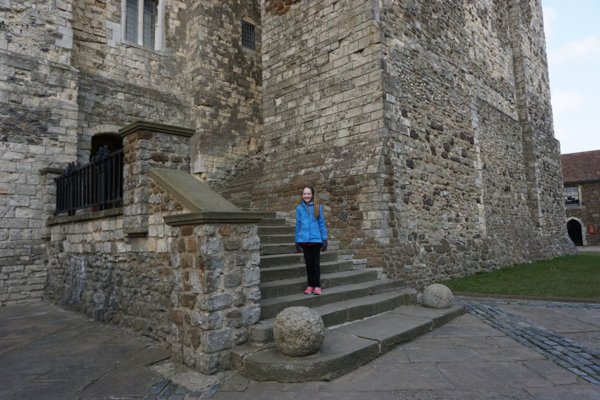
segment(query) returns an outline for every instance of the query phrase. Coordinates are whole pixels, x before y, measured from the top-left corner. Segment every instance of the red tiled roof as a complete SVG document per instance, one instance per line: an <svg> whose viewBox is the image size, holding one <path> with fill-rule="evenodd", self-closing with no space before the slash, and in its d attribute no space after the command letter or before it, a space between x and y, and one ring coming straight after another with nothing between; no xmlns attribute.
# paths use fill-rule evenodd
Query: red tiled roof
<svg viewBox="0 0 600 400"><path fill-rule="evenodd" d="M563 183L590 181L595 181L600 180L600 150L568 154L564 154L561 156L562 160Z"/></svg>

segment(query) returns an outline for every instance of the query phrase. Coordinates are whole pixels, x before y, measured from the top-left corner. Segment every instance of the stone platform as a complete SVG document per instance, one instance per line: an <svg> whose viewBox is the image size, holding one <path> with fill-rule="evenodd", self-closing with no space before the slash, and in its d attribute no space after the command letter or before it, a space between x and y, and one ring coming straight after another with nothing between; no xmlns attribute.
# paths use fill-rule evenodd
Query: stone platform
<svg viewBox="0 0 600 400"><path fill-rule="evenodd" d="M273 344L245 346L232 352L232 362L234 369L249 378L259 381L306 382L323 380L328 381L339 377L389 352L399 345L405 343L433 330L465 312L464 305L441 310L409 305L399 307L391 311L369 318L329 329L322 347L316 354L304 357L291 357L281 354Z"/></svg>

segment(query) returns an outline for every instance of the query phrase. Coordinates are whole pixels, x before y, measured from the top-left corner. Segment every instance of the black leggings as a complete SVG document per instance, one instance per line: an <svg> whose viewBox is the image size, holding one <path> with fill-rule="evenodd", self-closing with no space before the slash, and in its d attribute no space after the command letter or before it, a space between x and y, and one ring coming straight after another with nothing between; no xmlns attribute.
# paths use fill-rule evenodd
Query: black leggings
<svg viewBox="0 0 600 400"><path fill-rule="evenodd" d="M321 244L316 244L314 245L306 245L302 246L303 251L306 265L307 274L308 282L308 286L313 287L321 287L320 280L320 258Z"/></svg>

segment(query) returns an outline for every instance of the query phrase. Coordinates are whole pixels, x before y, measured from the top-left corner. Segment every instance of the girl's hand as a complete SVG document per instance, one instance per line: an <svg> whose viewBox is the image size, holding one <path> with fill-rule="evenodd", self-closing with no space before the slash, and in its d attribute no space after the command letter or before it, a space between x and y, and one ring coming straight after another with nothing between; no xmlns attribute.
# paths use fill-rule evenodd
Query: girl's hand
<svg viewBox="0 0 600 400"><path fill-rule="evenodd" d="M321 246L322 251L327 251L328 245L328 241L326 238L323 242L322 247Z"/></svg>
<svg viewBox="0 0 600 400"><path fill-rule="evenodd" d="M295 246L297 252L301 252L302 250L300 245L299 245L296 241Z"/></svg>

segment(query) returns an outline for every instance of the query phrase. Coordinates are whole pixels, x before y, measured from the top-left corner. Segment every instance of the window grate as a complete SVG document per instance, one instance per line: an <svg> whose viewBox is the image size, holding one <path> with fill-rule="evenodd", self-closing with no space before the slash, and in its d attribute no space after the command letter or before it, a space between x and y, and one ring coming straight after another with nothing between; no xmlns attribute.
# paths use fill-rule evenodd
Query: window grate
<svg viewBox="0 0 600 400"><path fill-rule="evenodd" d="M256 50L256 29L254 25L246 21L242 21L242 46L251 50Z"/></svg>

